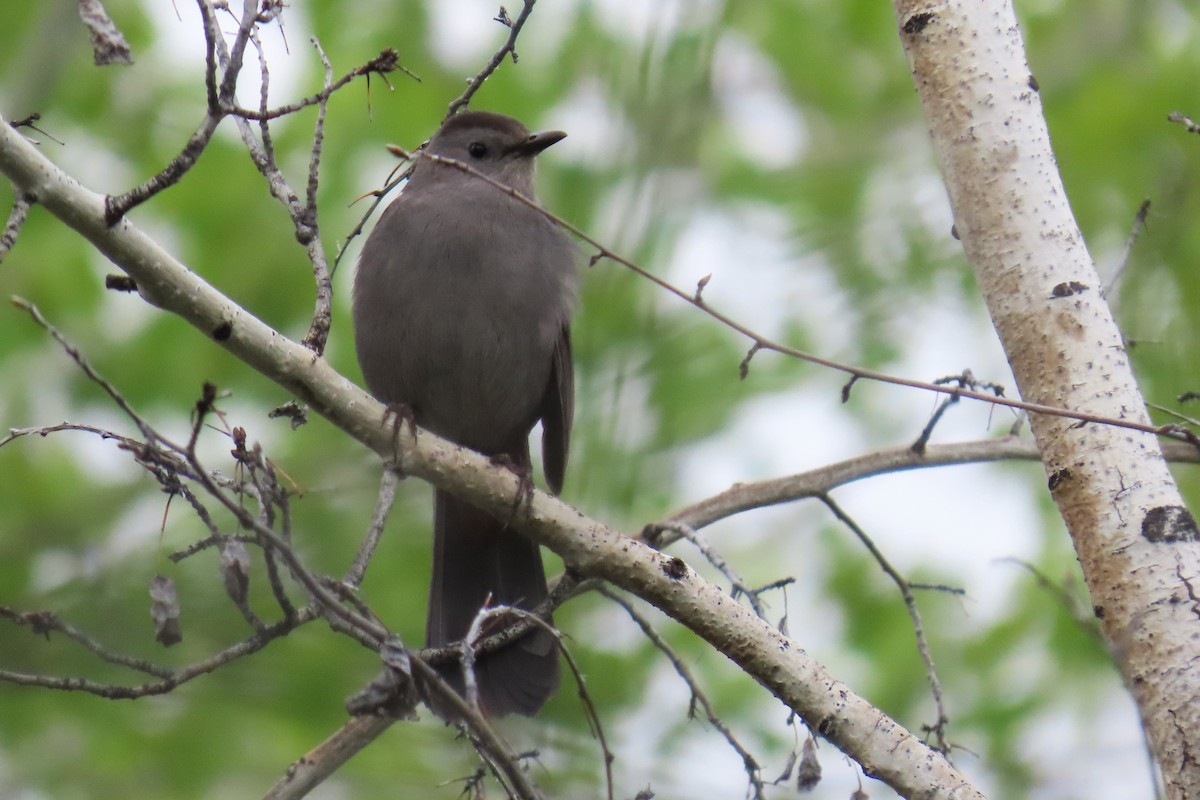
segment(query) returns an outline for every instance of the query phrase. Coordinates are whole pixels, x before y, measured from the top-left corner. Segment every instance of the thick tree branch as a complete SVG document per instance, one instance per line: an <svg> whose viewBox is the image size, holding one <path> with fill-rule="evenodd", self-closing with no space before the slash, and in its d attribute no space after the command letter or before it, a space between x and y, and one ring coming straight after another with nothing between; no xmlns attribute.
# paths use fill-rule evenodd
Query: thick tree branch
<svg viewBox="0 0 1200 800"><path fill-rule="evenodd" d="M872 774L908 796L966 799L982 797L942 756L835 679L801 647L697 575L679 559L662 554L586 517L556 498L539 492L513 523L533 539L557 552L571 568L585 575L603 578L651 602L711 643ZM125 218L110 228L105 221L103 197L79 186L7 125L0 125L0 170L134 278L143 297L153 304L178 315L256 370L286 388L340 428L411 474L462 496L484 510L508 518L518 478L484 458L421 430L416 437L394 437L392 426L383 424L384 407L333 370L323 358L274 331L174 259Z"/></svg>

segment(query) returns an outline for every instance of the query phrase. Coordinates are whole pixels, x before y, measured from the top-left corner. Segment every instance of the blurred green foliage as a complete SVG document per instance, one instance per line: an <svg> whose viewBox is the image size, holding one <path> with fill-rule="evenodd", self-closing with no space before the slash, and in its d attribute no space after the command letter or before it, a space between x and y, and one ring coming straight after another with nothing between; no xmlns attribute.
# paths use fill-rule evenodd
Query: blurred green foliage
<svg viewBox="0 0 1200 800"><path fill-rule="evenodd" d="M886 370L906 358L914 310L949 298L969 317L983 314L960 249L911 194L937 177L890 10L878 3L721 2L542 2L519 42L520 63L505 62L474 102L550 128L564 115L587 128L544 160L539 193L546 206L687 290L710 268L678 263L684 237L701 213L736 220L750 208L784 219L785 262L822 264L827 296L797 295L787 271L747 303L784 320L781 339L835 357ZM1200 143L1164 118L1173 108L1196 114L1197 12L1167 0L1028 2L1018 8L1069 195L1102 270L1111 275L1141 198L1155 202L1115 301L1148 399L1166 405L1193 389L1200 258ZM160 697L124 703L0 684L0 795L19 797L90 798L255 796L344 720L343 701L375 673L375 656L314 624L254 655ZM80 432L15 440L0 451L0 606L52 610L117 650L176 665L192 662L248 634L224 595L211 552L173 566L164 555L205 534L179 500L159 538L166 496L112 444ZM752 401L804 385L815 369L760 354L744 383L736 375L747 344L612 264L590 269L576 324L578 426L565 499L617 527L633 530L704 494L677 477L719 446L730 464L777 464L720 435L752 414ZM294 504L297 547L317 570L340 575L351 559L374 503L378 463L319 418L296 431L265 413L289 397L181 322L102 289L111 265L38 207L0 270L0 291L33 300L140 412L179 439L204 380L229 393L220 405L304 491ZM10 119L41 113L40 149L94 191L119 192L154 175L180 149L201 117L205 93L197 13L188 2L109 0L106 7L133 47L134 66L96 68L72 3L7 2L0 12L0 113ZM276 103L317 90L322 68L307 39L315 34L338 75L390 46L421 79L358 80L330 100L320 178L321 233L327 253L336 253L391 165L382 144L418 145L436 127L448 103L505 37L491 2L296 1L262 39L287 41L289 53L270 62ZM1093 707L1120 690L1103 649L1048 590L1023 577L1001 607L965 629L961 602L931 592L919 598L952 713L950 738L978 755L962 756L998 797L1026 797L1043 781L1024 741L1035 722L1057 713L1087 727ZM847 533L807 506L711 534L760 583L791 573L820 575L790 601L789 631L821 658L861 679L851 686L915 731L935 718L908 620L896 591ZM308 263L227 120L192 172L131 216L192 269L287 336L303 336L314 299ZM688 695L620 611L588 596L558 614L614 741L630 737L649 749L616 762L622 797L650 783L661 796L683 796L697 745L715 734L688 718ZM0 423L5 429L77 420L135 434L134 428L19 309L0 307ZM340 772L326 796L454 797L477 763L451 731L429 721L399 725ZM422 639L429 511L426 487L406 484L362 596L407 641ZM665 622L661 627L773 778L794 741L778 705L694 637ZM597 797L599 757L573 692L566 687L536 721L505 723L514 740L539 749L547 769L534 771L555 797ZM64 641L0 623L0 668L137 683ZM1014 468L1042 517L1036 566L1088 604L1038 468ZM869 402L844 406L831 390L822 413L855 431L866 448L902 443L925 422ZM157 571L179 583L185 641L169 652L154 646L145 587ZM272 126L291 185L302 189L315 115L311 109ZM354 244L339 271L330 362L358 381L347 319ZM752 258L724 262L705 298L751 292ZM739 120L738 95L757 92L788 112ZM911 578L956 585L956 578L931 550ZM206 433L210 464L231 472L226 439ZM739 759L725 752L724 782L738 786ZM257 562L253 603L269 608ZM1194 497L1198 476L1182 469L1179 478ZM777 152L756 152L757 134Z"/></svg>

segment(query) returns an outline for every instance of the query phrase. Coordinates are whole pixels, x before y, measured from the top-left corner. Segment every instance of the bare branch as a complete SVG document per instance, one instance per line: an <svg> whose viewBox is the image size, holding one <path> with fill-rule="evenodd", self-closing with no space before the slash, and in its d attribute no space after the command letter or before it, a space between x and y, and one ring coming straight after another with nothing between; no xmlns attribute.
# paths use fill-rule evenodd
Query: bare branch
<svg viewBox="0 0 1200 800"><path fill-rule="evenodd" d="M0 234L0 263L2 263L15 244L18 236L27 218L29 210L34 202L34 198L17 190L10 212L3 230Z"/></svg>
<svg viewBox="0 0 1200 800"><path fill-rule="evenodd" d="M388 47L366 63L355 68L335 81L326 80L325 86L318 92L296 101L272 109L261 106L256 110L237 105L227 108L229 115L238 116L253 121L266 121L289 115L309 107L324 103L335 93L358 77L376 74L382 76L398 70L420 83L421 78L399 63L398 52ZM312 43L317 46L314 36Z"/></svg>
<svg viewBox="0 0 1200 800"><path fill-rule="evenodd" d="M79 0L79 14L89 32L93 51L93 58L96 66L105 66L115 64L133 64L133 59L131 50L124 36L108 15L100 0Z"/></svg>
<svg viewBox="0 0 1200 800"><path fill-rule="evenodd" d="M893 580L900 592L913 625L917 648L924 665L937 712L936 722L927 728L935 737L939 751L948 757L951 749L945 735L949 720L941 687L911 585L890 563L862 528L828 494L819 498L838 519L852 531L887 575Z"/></svg>
<svg viewBox="0 0 1200 800"><path fill-rule="evenodd" d="M337 269L348 250L348 245L363 232L368 221L390 193L409 178L412 171L412 164L402 170L400 165L392 171L382 187L359 197L354 202L370 197L374 198L362 216L340 245L331 272L336 273Z"/></svg>
<svg viewBox="0 0 1200 800"><path fill-rule="evenodd" d="M333 295L331 272L318 233L318 217L317 198L319 169L324 141L324 130L328 101L327 96L318 103L318 110L310 155L306 196L301 217L295 221L298 240L305 245L313 269L316 288L315 295L315 306L309 331L304 338L304 344L318 354L323 354L332 323L332 311ZM314 36L311 41L319 56L324 68L325 89L331 90L333 74L331 64Z"/></svg>
<svg viewBox="0 0 1200 800"><path fill-rule="evenodd" d="M395 498L396 488L401 477L392 469L384 468L382 472L378 498L368 531L350 569L342 580L345 584L355 587L360 585L379 541Z"/></svg>
<svg viewBox="0 0 1200 800"><path fill-rule="evenodd" d="M694 706L700 704L709 723L716 728L741 758L754 796L758 800L763 800L765 787L761 775L761 767L753 756L738 740L717 714L688 667L669 644L662 638L649 622L627 599L608 588L600 587L598 592L623 608L653 645L662 652L688 687L692 697L690 716L694 716Z"/></svg>
<svg viewBox="0 0 1200 800"><path fill-rule="evenodd" d="M79 350L56 328L49 323L36 306L23 298L13 296L11 300L15 306L27 312L34 321L51 335L76 363L88 378L101 387L110 398L137 426L146 439L166 443L131 406L114 386L102 377L91 365Z"/></svg>
<svg viewBox="0 0 1200 800"><path fill-rule="evenodd" d="M515 21L508 18L507 13L502 5L496 20L509 29L508 39L493 55L481 70L473 77L469 79L467 89L449 105L446 116L447 119L466 106L485 81L500 65L506 56L511 54L514 64L517 60L515 46L518 35L533 10L536 0L523 0L523 8Z"/></svg>
<svg viewBox="0 0 1200 800"><path fill-rule="evenodd" d="M389 637L385 628L373 618L352 610L300 561L288 542L260 520L256 518L225 492L200 464L195 447L197 435L203 424L203 416L212 407L206 396L199 403L192 438L186 451L187 459L192 465L198 480L209 494L215 498L233 514L243 528L253 531L265 548L273 549L284 561L293 575L309 593L311 598L327 612L373 639L377 648Z"/></svg>
<svg viewBox="0 0 1200 800"><path fill-rule="evenodd" d="M382 424L384 408L307 349L265 325L164 252L128 220L111 228L104 223L102 199L68 178L16 132L0 124L0 172L36 193L42 206L80 232L136 280L143 297L185 319L207 335L219 333L218 343L387 459L393 459L406 474L426 479L500 518L508 514L517 487L515 475L485 458L421 430L397 445L391 425ZM910 794L933 791L936 786L957 785L960 800L980 797L945 759L841 684L799 646L692 572L671 568L673 561L542 492L535 492L530 503L513 520L513 527L559 553L570 567L585 576L606 579L652 602L703 637L808 720L837 720L822 732L850 756L871 765L877 777ZM357 627L322 586L316 585L272 531L258 532L279 551L306 587L332 609L331 624ZM258 531L258 522L234 509L230 511ZM371 638L386 633L381 626L370 624ZM813 689L838 685L836 694Z"/></svg>
<svg viewBox="0 0 1200 800"><path fill-rule="evenodd" d="M1196 123L1193 119L1179 111L1173 111L1168 114L1167 119L1170 122L1177 123L1183 125L1188 133L1200 134L1200 124Z"/></svg>
<svg viewBox="0 0 1200 800"><path fill-rule="evenodd" d="M252 33L259 22L257 0L243 0L242 11L238 29L232 45L229 49L227 58L223 59L223 76L218 88L218 96L223 106L230 106L236 102L236 86L241 73L246 46L250 43ZM233 17L232 9L226 4L224 8ZM219 40L223 49L225 38Z"/></svg>
<svg viewBox="0 0 1200 800"><path fill-rule="evenodd" d="M293 800L304 797L334 773L352 757L376 739L396 721L392 717L375 715L354 716L326 740L290 765L285 774L263 796L264 800Z"/></svg>
<svg viewBox="0 0 1200 800"><path fill-rule="evenodd" d="M1111 296L1121 280L1128 266L1133 249L1136 243L1145 227L1151 203L1150 199L1144 199L1140 205L1135 215L1133 224L1124 246L1121 257L1112 275L1102 289L1102 296L1107 297Z"/></svg>
<svg viewBox="0 0 1200 800"><path fill-rule="evenodd" d="M915 380L842 363L806 352L772 340L716 310L706 302L699 302L692 294L680 289L635 263L616 254L575 226L543 208L539 204L512 188L460 161L424 151L409 153L393 145L392 150L411 158L423 158L470 174L517 201L539 212L556 225L597 250L598 256L620 264L707 314L724 325L751 340L758 349L769 350L852 375L856 379L865 379L947 395L978 400L989 404L1023 410L1030 413L1096 423L1182 440L1182 435L1171 426L1156 426L1128 419L1099 415L1052 406L1015 400L988 393ZM742 362L744 370L748 360Z"/></svg>
<svg viewBox="0 0 1200 800"><path fill-rule="evenodd" d="M467 736L512 797L536 800L541 797L521 768L520 758L481 715L473 709L419 656L404 648L393 636L380 649L387 669L394 669L395 657L389 650L398 650L403 654L405 666L421 691L428 707ZM302 797L322 782L354 755L366 747L387 729L396 719L381 708L379 713L357 715L310 753L293 763L264 797L279 800Z"/></svg>
<svg viewBox="0 0 1200 800"><path fill-rule="evenodd" d="M212 672L230 662L257 652L276 639L317 618L314 607L303 608L293 620L279 622L206 659L181 668L169 669L138 659L113 652L47 612L17 612L0 606L0 617L21 624L14 616L32 613L43 619L47 616L54 620L55 626L49 629L60 631L105 661L159 677L158 681L132 686L96 682L83 678L51 676L0 669L0 681L21 685L64 691L82 692L110 699L130 699L165 694L195 678Z"/></svg>
<svg viewBox="0 0 1200 800"><path fill-rule="evenodd" d="M976 391L985 390L997 397L1003 397L1005 392L1003 386L989 382L982 383L976 380L971 370L967 369L958 375L948 376L934 381L934 385L951 385ZM921 455L925 450L936 426L950 406L957 404L961 395L954 393L943 399L912 446L913 451Z"/></svg>

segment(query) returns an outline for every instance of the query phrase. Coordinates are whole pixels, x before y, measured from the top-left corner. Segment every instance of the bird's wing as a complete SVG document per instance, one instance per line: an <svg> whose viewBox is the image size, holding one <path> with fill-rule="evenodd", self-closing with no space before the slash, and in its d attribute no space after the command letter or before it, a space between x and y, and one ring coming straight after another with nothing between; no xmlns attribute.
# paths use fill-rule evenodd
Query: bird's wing
<svg viewBox="0 0 1200 800"><path fill-rule="evenodd" d="M555 495L561 491L568 459L570 434L573 419L574 397L573 363L569 328L564 325L554 351L551 371L541 405L540 414L543 426L543 466L547 483Z"/></svg>

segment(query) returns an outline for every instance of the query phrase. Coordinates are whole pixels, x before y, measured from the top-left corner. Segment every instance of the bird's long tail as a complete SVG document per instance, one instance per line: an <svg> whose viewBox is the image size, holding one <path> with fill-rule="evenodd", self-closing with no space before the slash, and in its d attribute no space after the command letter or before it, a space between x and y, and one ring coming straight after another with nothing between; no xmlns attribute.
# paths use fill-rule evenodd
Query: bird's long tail
<svg viewBox="0 0 1200 800"><path fill-rule="evenodd" d="M442 647L462 639L485 603L532 609L548 595L539 546L490 515L441 490L435 490L434 548L427 632L427 645ZM558 655L552 634L539 628L497 651L479 655L475 668L480 704L486 714L493 717L515 713L534 715L555 690L559 681ZM440 671L461 695L464 687L460 666L452 663Z"/></svg>

